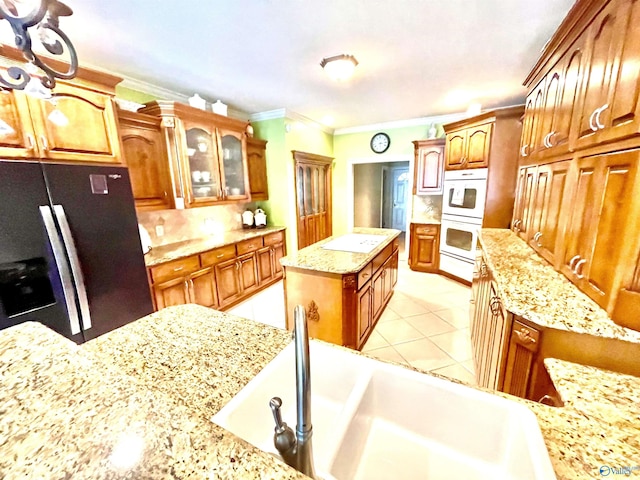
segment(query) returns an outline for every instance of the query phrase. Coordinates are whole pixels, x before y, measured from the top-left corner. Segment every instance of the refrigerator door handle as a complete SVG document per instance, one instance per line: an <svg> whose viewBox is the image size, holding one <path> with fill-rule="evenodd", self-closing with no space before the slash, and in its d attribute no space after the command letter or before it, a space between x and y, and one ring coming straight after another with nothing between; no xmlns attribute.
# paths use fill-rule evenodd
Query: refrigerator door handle
<svg viewBox="0 0 640 480"><path fill-rule="evenodd" d="M85 284L76 247L64 209L62 205L54 205L53 208L60 227L68 258L70 262L72 275L75 283L79 304L83 330L85 331L92 328L91 318Z"/></svg>
<svg viewBox="0 0 640 480"><path fill-rule="evenodd" d="M55 262L59 271L63 290L63 294L69 317L69 321L72 335L76 335L81 333L79 316L75 300L76 298L74 292L72 279L65 259L64 248L58 234L50 207L49 205L39 207L40 212L52 250Z"/></svg>

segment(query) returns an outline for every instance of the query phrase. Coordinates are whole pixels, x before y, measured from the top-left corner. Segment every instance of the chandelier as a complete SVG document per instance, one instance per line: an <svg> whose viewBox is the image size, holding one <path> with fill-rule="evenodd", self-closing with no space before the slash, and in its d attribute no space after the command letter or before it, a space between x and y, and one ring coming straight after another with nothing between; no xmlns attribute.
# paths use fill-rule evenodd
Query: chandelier
<svg viewBox="0 0 640 480"><path fill-rule="evenodd" d="M59 17L72 15L73 11L68 6L57 0L0 0L0 18L9 21L15 37L15 45L21 51L29 64L24 68L17 66L8 67L6 75L0 75L0 90L24 90L31 79L31 74L39 68L44 74L39 75L42 86L48 89L54 88L57 79L72 79L77 75L78 61L75 49L67 35L59 29ZM61 55L67 50L69 57L69 66L67 71L59 71L49 65L32 50L32 34L35 30L37 40L51 55Z"/></svg>

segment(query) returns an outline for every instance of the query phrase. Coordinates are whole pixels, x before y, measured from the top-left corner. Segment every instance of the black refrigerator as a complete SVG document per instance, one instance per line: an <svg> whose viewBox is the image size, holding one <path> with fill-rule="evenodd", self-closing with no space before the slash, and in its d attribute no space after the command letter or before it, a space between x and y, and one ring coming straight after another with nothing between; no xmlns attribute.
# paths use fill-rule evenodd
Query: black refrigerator
<svg viewBox="0 0 640 480"><path fill-rule="evenodd" d="M27 321L38 321L77 343L82 343L148 314L153 311L137 224L133 195L127 168L114 166L96 166L0 161L0 330Z"/></svg>

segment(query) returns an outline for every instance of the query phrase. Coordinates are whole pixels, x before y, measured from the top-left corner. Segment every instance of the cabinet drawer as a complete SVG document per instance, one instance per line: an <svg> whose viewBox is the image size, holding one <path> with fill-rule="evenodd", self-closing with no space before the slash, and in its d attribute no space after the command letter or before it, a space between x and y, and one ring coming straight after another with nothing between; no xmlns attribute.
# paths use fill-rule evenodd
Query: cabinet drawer
<svg viewBox="0 0 640 480"><path fill-rule="evenodd" d="M218 248L204 253L200 255L202 265L205 266L214 265L221 262L228 260L236 256L236 250L235 245L230 245Z"/></svg>
<svg viewBox="0 0 640 480"><path fill-rule="evenodd" d="M437 235L438 231L438 226L436 225L416 225L415 228L415 233L419 235Z"/></svg>
<svg viewBox="0 0 640 480"><path fill-rule="evenodd" d="M283 243L284 241L284 232L280 231L281 232L277 232L266 235L263 238L264 246L275 245L273 244Z"/></svg>
<svg viewBox="0 0 640 480"><path fill-rule="evenodd" d="M371 263L373 268L373 272L375 273L389 257L392 253L394 247L393 242L385 247L383 251L378 254Z"/></svg>
<svg viewBox="0 0 640 480"><path fill-rule="evenodd" d="M185 258L165 263L151 268L151 275L153 283L189 274L197 271L200 267L198 255Z"/></svg>
<svg viewBox="0 0 640 480"><path fill-rule="evenodd" d="M238 256L251 252L255 251L263 246L263 241L262 237L257 237L237 243L236 246Z"/></svg>
<svg viewBox="0 0 640 480"><path fill-rule="evenodd" d="M365 266L358 274L357 289L360 290L371 277L373 273L373 269L372 262L371 262Z"/></svg>

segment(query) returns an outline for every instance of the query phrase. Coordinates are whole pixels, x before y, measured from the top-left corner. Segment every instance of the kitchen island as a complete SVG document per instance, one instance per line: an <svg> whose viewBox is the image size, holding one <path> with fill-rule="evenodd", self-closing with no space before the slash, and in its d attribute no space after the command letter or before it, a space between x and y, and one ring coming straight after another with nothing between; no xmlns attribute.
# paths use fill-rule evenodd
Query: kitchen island
<svg viewBox="0 0 640 480"><path fill-rule="evenodd" d="M0 332L0 477L7 479L111 478L274 479L307 478L208 420L291 340L288 332L199 306L187 305L168 308L78 346L39 324L25 323ZM604 377L581 372L585 368L564 362L562 372L552 371L554 378L582 377L578 389L558 385L567 407L555 408L500 394L526 405L536 413L558 479L582 479L598 476L601 465L626 466L640 459L637 395L640 379L608 372L601 373L610 381L619 379L618 388L595 389ZM589 412L569 399L573 391L588 399Z"/></svg>
<svg viewBox="0 0 640 480"><path fill-rule="evenodd" d="M398 263L399 229L355 228L350 234L338 237L330 237L279 260L284 268L284 282L287 328L293 329L293 311L296 305L304 306L309 322L309 335L314 338L360 350L367 340L393 293L393 289L397 281Z"/></svg>

